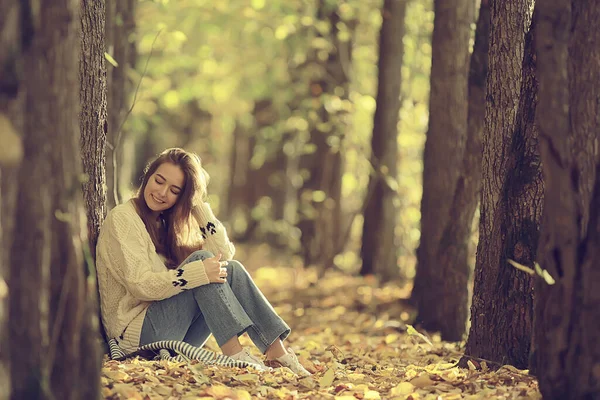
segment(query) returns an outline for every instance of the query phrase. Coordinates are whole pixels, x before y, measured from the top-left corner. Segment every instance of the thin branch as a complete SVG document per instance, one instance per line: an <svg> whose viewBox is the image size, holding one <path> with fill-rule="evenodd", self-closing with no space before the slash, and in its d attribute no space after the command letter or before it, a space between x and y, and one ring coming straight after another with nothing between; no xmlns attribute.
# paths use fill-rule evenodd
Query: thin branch
<svg viewBox="0 0 600 400"><path fill-rule="evenodd" d="M142 75L139 80L135 91L133 100L131 105L123 119L120 125L115 142L112 146L113 148L112 156L113 170L113 194L115 205L120 203L118 195L118 179L117 158L118 148L119 150L124 125L131 113L136 103L137 97L142 81L146 74L148 65L153 53L155 44L159 36L163 29L161 28L157 33L152 43L150 53L147 57Z"/></svg>

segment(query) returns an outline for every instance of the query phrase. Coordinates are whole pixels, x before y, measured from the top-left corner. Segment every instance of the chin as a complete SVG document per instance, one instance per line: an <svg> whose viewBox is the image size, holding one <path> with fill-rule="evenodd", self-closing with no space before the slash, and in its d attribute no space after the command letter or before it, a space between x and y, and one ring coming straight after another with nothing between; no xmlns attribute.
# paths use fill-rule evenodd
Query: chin
<svg viewBox="0 0 600 400"><path fill-rule="evenodd" d="M149 202L148 198L145 195L144 197L144 201L146 204L146 205L151 211L156 212L162 211L164 209L161 207L157 207L153 205L153 202L151 198Z"/></svg>

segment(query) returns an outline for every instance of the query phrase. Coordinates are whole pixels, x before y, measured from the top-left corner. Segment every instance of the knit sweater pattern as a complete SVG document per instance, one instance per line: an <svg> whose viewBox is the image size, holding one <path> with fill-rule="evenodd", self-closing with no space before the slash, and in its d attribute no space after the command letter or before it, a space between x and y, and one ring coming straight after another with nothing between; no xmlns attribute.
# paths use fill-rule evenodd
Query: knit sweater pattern
<svg viewBox="0 0 600 400"><path fill-rule="evenodd" d="M97 245L96 264L100 296L102 321L108 338L114 338L125 353L134 352L139 346L141 332L147 309L154 302L174 296L186 290L210 283L202 260L184 263L175 269L167 269L163 258L158 254L142 220L136 211L135 204L131 200L112 209L108 214L102 226ZM232 260L236 249L228 238L225 228L215 217L208 203L204 203L196 212L204 241L203 248L214 254L222 254L222 260Z"/></svg>

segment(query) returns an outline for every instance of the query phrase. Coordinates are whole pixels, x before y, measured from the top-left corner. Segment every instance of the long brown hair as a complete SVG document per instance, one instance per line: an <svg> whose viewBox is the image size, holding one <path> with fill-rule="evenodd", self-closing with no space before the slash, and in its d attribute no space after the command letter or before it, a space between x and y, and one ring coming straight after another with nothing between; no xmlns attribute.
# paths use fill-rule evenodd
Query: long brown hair
<svg viewBox="0 0 600 400"><path fill-rule="evenodd" d="M179 148L172 148L164 151L146 166L142 180L142 184L133 200L139 214L156 248L157 253L162 254L167 260L167 267L174 268L187 258L192 252L202 248L202 240L197 223L191 216L192 209L205 199L209 177L202 167L200 157L195 154ZM165 161L180 167L184 174L184 185L175 204L170 208L161 213L161 223L157 225L156 221L144 198L144 192L150 178Z"/></svg>

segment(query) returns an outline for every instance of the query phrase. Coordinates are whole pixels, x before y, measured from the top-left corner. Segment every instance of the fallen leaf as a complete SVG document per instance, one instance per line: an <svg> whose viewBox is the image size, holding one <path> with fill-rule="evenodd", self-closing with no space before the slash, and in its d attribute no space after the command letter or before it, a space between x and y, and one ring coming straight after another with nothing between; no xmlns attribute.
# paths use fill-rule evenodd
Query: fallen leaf
<svg viewBox="0 0 600 400"><path fill-rule="evenodd" d="M319 380L319 386L322 388L326 388L331 386L332 385L335 378L335 372L334 370L330 368L323 375Z"/></svg>

